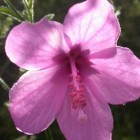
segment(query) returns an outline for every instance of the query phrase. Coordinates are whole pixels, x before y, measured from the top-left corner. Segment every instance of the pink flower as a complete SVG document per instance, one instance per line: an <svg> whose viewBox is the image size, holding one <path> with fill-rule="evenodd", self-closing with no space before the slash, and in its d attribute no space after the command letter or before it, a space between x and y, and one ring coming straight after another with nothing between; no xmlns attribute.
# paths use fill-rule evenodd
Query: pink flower
<svg viewBox="0 0 140 140"><path fill-rule="evenodd" d="M113 104L121 104L138 99L140 95L140 62L128 48L117 47L116 43L120 33L120 29L119 24L115 15L111 4L106 0L87 0L87 1L74 5L69 11L65 18L63 25L54 21L49 21L45 18L34 24L25 22L13 28L8 37L6 43L6 52L11 61L18 65L18 66L29 70L26 74L24 74L12 88L10 91L10 112L17 129L27 134L35 134L47 129L49 125L53 122L56 117L59 125L67 140L110 140L113 123L112 115L108 103Z"/></svg>

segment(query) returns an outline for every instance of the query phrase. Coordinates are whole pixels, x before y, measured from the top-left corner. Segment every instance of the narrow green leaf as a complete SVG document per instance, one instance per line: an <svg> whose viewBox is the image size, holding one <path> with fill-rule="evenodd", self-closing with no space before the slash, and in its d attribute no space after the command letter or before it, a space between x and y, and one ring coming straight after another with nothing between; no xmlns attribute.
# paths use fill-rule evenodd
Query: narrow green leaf
<svg viewBox="0 0 140 140"><path fill-rule="evenodd" d="M4 80L0 77L0 84L4 89L9 91L10 88L9 87Z"/></svg>
<svg viewBox="0 0 140 140"><path fill-rule="evenodd" d="M15 13L15 12L10 9L6 7L0 6L0 13L10 16L20 22L22 21L21 17Z"/></svg>
<svg viewBox="0 0 140 140"><path fill-rule="evenodd" d="M9 0L4 0L4 1L7 5L9 8L10 10L11 8L11 12L12 11L17 15L19 15L17 16L21 18L19 19L25 20L22 15L16 8Z"/></svg>

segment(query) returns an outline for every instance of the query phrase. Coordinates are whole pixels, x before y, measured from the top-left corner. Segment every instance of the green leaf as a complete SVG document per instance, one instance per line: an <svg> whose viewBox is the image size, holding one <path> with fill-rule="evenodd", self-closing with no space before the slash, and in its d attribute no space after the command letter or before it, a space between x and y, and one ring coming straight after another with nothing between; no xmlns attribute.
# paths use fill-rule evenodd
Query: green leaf
<svg viewBox="0 0 140 140"><path fill-rule="evenodd" d="M16 18L20 19L19 18L23 21L24 19L22 15L16 8L9 0L4 0L4 1L7 5L11 11L12 11L16 14Z"/></svg>
<svg viewBox="0 0 140 140"><path fill-rule="evenodd" d="M6 7L0 6L0 13L10 16L20 22L22 21L21 17L12 10Z"/></svg>

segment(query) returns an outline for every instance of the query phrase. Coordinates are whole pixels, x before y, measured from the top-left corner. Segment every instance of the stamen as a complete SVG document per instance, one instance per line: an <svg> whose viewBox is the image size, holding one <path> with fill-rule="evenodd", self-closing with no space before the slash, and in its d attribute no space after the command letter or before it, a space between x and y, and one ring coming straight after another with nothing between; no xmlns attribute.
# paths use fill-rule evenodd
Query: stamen
<svg viewBox="0 0 140 140"><path fill-rule="evenodd" d="M79 74L79 69L78 71L75 64L75 60L74 59L70 57L70 62L72 74L71 72L70 76L71 82L69 83L69 87L70 87L72 91L71 92L69 95L71 98L72 108L74 109L81 108L81 109L86 106L87 102L86 104L86 101L84 93L84 84L80 81L82 80L80 75Z"/></svg>

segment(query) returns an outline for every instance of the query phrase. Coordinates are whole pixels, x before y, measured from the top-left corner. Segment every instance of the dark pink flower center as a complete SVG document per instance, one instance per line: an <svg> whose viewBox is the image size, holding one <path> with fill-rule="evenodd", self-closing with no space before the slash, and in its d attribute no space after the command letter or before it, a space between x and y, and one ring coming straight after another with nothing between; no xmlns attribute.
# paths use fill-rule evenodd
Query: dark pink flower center
<svg viewBox="0 0 140 140"><path fill-rule="evenodd" d="M83 81L81 77L81 68L85 67L89 67L90 65L90 63L88 59L89 50L81 50L81 46L80 45L77 45L73 46L69 53L64 53L63 51L53 59L56 61L58 62L56 63L67 64L68 68L68 70L70 73L69 78L70 76L69 87L70 87L69 89L70 91L69 96L71 99L71 106L74 110L78 109L78 120L80 121L87 120L87 116L84 112L84 107L86 107L87 103L86 96L84 90L84 85Z"/></svg>

